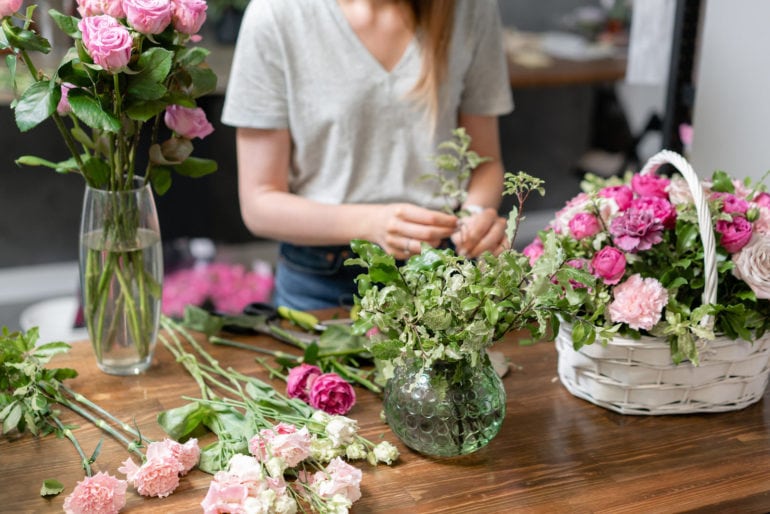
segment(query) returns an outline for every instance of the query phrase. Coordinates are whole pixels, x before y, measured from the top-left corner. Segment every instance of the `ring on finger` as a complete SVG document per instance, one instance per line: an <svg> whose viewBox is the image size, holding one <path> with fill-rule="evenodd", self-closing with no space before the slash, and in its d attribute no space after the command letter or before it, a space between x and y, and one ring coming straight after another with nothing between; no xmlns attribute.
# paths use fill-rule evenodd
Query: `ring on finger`
<svg viewBox="0 0 770 514"><path fill-rule="evenodd" d="M411 254L410 248L411 242L411 238L407 238L403 249L404 253L409 254L407 255Z"/></svg>

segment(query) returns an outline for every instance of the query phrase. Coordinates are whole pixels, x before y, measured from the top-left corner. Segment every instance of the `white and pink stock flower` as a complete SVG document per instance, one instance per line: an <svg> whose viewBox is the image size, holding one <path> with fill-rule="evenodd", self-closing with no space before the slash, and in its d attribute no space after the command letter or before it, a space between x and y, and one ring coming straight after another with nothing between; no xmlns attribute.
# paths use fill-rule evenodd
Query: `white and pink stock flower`
<svg viewBox="0 0 770 514"><path fill-rule="evenodd" d="M361 470L347 463L339 457L332 459L324 470L316 472L310 479L310 486L321 498L330 499L337 495L341 495L352 503L361 498L360 484L362 479L362 474Z"/></svg>
<svg viewBox="0 0 770 514"><path fill-rule="evenodd" d="M298 430L293 424L279 423L270 429L263 429L249 440L248 446L251 454L259 461L266 462L273 457L277 457L283 460L286 466L293 467L311 455L311 436L306 426Z"/></svg>

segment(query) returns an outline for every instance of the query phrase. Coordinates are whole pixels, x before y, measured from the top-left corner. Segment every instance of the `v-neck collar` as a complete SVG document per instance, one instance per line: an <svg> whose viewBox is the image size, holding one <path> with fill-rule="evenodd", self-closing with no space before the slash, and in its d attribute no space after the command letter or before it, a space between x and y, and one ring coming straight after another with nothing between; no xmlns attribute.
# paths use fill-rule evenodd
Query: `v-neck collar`
<svg viewBox="0 0 770 514"><path fill-rule="evenodd" d="M331 10L334 17L340 26L341 30L352 46L358 54L362 55L364 60L368 61L379 73L387 75L393 75L408 62L412 54L416 51L417 39L414 34L397 62L389 71L383 65L372 53L366 46L355 31L336 0L326 0L327 5Z"/></svg>

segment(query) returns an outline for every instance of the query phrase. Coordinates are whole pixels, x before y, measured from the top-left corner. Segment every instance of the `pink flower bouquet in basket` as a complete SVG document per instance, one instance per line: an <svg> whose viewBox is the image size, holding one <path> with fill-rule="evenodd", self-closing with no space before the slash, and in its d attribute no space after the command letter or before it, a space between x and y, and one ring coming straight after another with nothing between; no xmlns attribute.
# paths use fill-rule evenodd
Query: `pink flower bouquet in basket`
<svg viewBox="0 0 770 514"><path fill-rule="evenodd" d="M736 180L717 170L708 181L700 181L688 162L676 153L664 151L653 157L640 173L604 180L588 175L583 192L568 202L557 214L547 229L556 233L569 264L588 278L583 287L577 274L557 337L560 379L572 394L621 413L650 414L720 411L739 409L760 399L767 385L770 338L766 334L770 321L770 197L763 186ZM540 236L523 251L536 262L542 247ZM658 172L661 165L671 164L677 172L668 176Z"/></svg>

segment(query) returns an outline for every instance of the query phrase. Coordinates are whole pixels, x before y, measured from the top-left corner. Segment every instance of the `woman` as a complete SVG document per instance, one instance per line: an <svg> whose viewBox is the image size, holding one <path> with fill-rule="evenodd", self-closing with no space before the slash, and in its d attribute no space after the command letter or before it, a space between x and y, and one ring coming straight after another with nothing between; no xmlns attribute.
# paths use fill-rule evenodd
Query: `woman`
<svg viewBox="0 0 770 514"><path fill-rule="evenodd" d="M437 246L450 237L458 252L473 257L487 250L498 253L505 244L504 222L497 214L503 184L496 116L509 112L512 106L496 0L252 0L246 11L236 47L222 120L236 127L240 203L244 223L253 234L282 241L276 276L276 304L307 310L349 303L355 289L354 278L360 270L342 265L351 254L348 243L354 239L369 239L400 260L420 251L421 243ZM461 220L440 210L445 201L436 194L436 182L419 178L435 171L429 158L458 125L466 128L476 153L493 158L473 171L464 208L472 215Z"/></svg>

